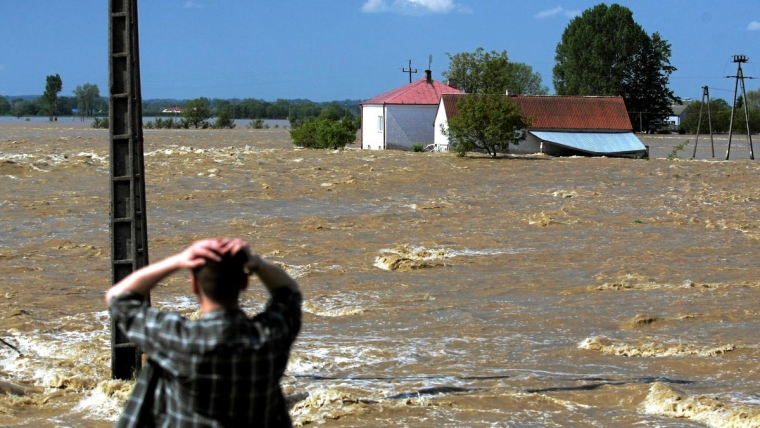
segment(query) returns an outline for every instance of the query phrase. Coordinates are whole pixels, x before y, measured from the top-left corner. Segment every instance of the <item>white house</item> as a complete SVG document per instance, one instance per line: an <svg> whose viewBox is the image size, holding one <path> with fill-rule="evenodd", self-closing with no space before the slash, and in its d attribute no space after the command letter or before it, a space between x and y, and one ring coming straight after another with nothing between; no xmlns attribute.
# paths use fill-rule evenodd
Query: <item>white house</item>
<svg viewBox="0 0 760 428"><path fill-rule="evenodd" d="M523 154L542 153L559 156L578 155L628 156L633 157L645 155L647 150L641 141L635 136L629 116L622 97L550 96L537 96L519 95L509 97L531 121L531 126L524 131L527 137L516 145L510 145L510 152ZM442 95L436 114L434 144L437 150L448 150L449 138L441 131L448 126L448 120L457 115L457 101L466 94Z"/></svg>
<svg viewBox="0 0 760 428"><path fill-rule="evenodd" d="M380 150L385 149L394 149L411 150L416 143L425 146L432 144L434 139L434 131L433 124L441 96L445 94L461 94L461 91L432 79L430 70L425 70L426 77L375 97L360 104L360 110L362 125L360 136L362 149Z"/></svg>
<svg viewBox="0 0 760 428"><path fill-rule="evenodd" d="M667 125L673 130L677 130L685 118L686 116L686 109L688 108L688 104L675 104L671 106L672 112L673 110L673 115L669 116L667 120Z"/></svg>

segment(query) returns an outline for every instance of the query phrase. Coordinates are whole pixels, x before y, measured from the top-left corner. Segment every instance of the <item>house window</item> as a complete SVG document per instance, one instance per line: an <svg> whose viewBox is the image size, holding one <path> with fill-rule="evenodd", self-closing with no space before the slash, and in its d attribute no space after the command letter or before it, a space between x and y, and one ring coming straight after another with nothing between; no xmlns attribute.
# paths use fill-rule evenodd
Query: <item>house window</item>
<svg viewBox="0 0 760 428"><path fill-rule="evenodd" d="M384 128L383 116L379 114L378 119L378 132L382 133Z"/></svg>

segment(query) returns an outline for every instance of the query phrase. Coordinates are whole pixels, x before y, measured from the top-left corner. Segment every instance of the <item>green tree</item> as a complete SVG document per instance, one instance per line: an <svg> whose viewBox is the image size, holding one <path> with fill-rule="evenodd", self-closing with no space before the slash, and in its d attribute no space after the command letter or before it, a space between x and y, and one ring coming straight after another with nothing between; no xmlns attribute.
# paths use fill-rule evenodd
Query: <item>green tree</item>
<svg viewBox="0 0 760 428"><path fill-rule="evenodd" d="M204 97L194 99L187 102L182 112L182 116L187 126L192 126L195 128L208 128L210 125L208 121L211 116L209 105L209 100Z"/></svg>
<svg viewBox="0 0 760 428"><path fill-rule="evenodd" d="M530 120L523 114L519 106L511 101L508 96L488 94L475 94L462 97L457 101L457 115L449 119L448 128L441 130L449 137L455 151L461 156L472 150L485 150L490 156L494 157L499 153L509 153L509 143L516 144L524 138L524 134L514 132L526 128L530 125Z"/></svg>
<svg viewBox="0 0 760 428"><path fill-rule="evenodd" d="M358 120L350 116L345 116L339 120L333 120L325 118L317 118L308 120L304 124L292 129L290 132L293 142L296 146L308 148L337 149L343 148L348 144L352 144L356 139L356 135L359 127Z"/></svg>
<svg viewBox="0 0 760 428"><path fill-rule="evenodd" d="M227 107L221 109L213 126L213 128L220 129L224 128L233 129L236 125L234 120L232 117L232 106L228 105Z"/></svg>
<svg viewBox="0 0 760 428"><path fill-rule="evenodd" d="M40 113L40 108L38 104L32 101L22 99L18 98L11 101L10 115L20 118L22 116L34 116Z"/></svg>
<svg viewBox="0 0 760 428"><path fill-rule="evenodd" d="M509 61L506 50L499 53L495 51L486 52L480 47L471 53L446 54L449 58L449 70L442 72L443 76L456 83L457 88L467 93L474 94L503 94L508 91L513 94L544 95L548 93L548 88L542 86L540 73L533 72L532 66L522 63L513 63Z"/></svg>
<svg viewBox="0 0 760 428"><path fill-rule="evenodd" d="M57 101L58 95L62 90L62 81L59 75L48 75L46 78L46 87L43 95L49 115L49 120L52 121L57 112Z"/></svg>
<svg viewBox="0 0 760 428"><path fill-rule="evenodd" d="M11 106L9 102L4 96L0 96L0 115L6 115L10 113Z"/></svg>
<svg viewBox="0 0 760 428"><path fill-rule="evenodd" d="M556 49L556 64L553 69L553 81L557 95L591 95L622 96L630 114L635 115L643 112L647 122L666 117L672 113L671 104L681 101L668 88L669 76L677 69L670 64L671 46L656 33L650 36L634 21L632 11L622 6L600 4L585 11L568 24Z"/></svg>
<svg viewBox="0 0 760 428"><path fill-rule="evenodd" d="M746 93L747 106L751 109L760 110L760 89L752 91Z"/></svg>
<svg viewBox="0 0 760 428"><path fill-rule="evenodd" d="M90 116L96 105L96 103L100 96L99 87L95 84L91 84L87 83L83 85L77 86L73 92L75 96L77 108L82 118Z"/></svg>
<svg viewBox="0 0 760 428"><path fill-rule="evenodd" d="M699 101L692 102L686 107L685 116L681 125L685 132L693 134L696 133L699 124L700 108L702 111L702 119L700 129L700 134L705 134L709 133L709 124L708 119L711 119L713 132L716 133L723 133L728 132L731 107L725 100L717 98L710 100L709 106L709 118L708 115L708 105Z"/></svg>

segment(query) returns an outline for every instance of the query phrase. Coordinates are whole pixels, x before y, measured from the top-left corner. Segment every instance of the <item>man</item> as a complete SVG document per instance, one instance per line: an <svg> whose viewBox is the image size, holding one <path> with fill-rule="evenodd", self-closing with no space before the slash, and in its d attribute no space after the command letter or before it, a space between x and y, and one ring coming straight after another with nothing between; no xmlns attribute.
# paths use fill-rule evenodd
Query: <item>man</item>
<svg viewBox="0 0 760 428"><path fill-rule="evenodd" d="M105 297L112 319L132 342L149 356L116 427L273 427L292 426L279 381L286 367L290 349L301 326L301 296L297 283L281 268L257 255L252 255L246 241L226 238L197 241L179 253L135 271L109 289ZM203 315L198 321L191 321L173 312L164 312L148 306L146 299L151 289L167 276L181 269L191 270L190 287L200 306ZM248 274L255 273L271 295L265 311L249 319L238 305L238 294L248 286Z"/></svg>

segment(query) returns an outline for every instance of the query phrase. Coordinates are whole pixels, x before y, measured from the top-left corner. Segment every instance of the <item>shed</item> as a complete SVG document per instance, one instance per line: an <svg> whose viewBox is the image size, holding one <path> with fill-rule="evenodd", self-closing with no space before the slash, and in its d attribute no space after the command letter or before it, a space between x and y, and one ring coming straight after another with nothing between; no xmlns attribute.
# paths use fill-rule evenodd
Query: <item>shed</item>
<svg viewBox="0 0 760 428"><path fill-rule="evenodd" d="M360 110L362 125L360 136L362 149L394 149L411 150L413 146L418 144L424 147L433 143L435 131L433 125L441 96L445 94L462 94L459 90L432 79L430 70L425 70L426 76L421 79L372 98L360 104Z"/></svg>
<svg viewBox="0 0 760 428"><path fill-rule="evenodd" d="M530 128L521 131L526 132L526 138L517 145L510 145L510 152L525 154L541 153L560 156L573 155L592 155L636 157L646 154L646 148L635 135L622 97L560 96L537 96L519 95L509 97L532 122ZM448 125L448 120L457 114L457 100L466 95L442 95L436 115L434 144L437 150L448 150L449 140L442 132Z"/></svg>

